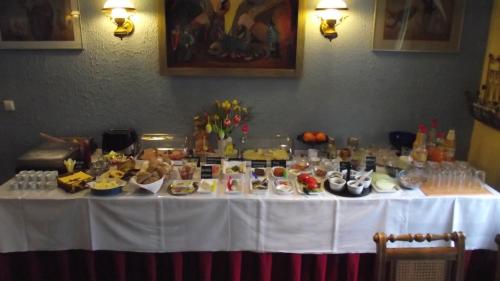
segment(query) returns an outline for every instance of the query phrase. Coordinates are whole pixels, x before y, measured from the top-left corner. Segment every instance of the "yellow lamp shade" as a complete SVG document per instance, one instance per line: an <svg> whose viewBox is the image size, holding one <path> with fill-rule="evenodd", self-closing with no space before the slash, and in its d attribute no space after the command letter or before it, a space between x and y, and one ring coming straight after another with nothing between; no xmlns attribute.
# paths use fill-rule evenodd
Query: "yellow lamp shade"
<svg viewBox="0 0 500 281"><path fill-rule="evenodd" d="M114 10L117 9L121 9L126 11L127 12L132 12L136 10L134 4L129 0L107 0L104 5L103 9L103 12L110 13Z"/></svg>
<svg viewBox="0 0 500 281"><path fill-rule="evenodd" d="M317 10L327 10L332 9L343 10L347 10L348 8L346 3L342 0L322 0L317 4L316 9Z"/></svg>

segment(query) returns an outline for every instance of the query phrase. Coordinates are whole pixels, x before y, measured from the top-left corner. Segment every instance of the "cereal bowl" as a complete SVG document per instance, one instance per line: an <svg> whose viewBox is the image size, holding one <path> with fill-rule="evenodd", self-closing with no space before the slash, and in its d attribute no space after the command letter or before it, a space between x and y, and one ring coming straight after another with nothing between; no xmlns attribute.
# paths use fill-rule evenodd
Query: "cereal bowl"
<svg viewBox="0 0 500 281"><path fill-rule="evenodd" d="M351 180L347 182L348 190L350 193L358 195L362 193L364 188L363 182L362 184L361 182L356 184L355 185L356 181L355 180Z"/></svg>

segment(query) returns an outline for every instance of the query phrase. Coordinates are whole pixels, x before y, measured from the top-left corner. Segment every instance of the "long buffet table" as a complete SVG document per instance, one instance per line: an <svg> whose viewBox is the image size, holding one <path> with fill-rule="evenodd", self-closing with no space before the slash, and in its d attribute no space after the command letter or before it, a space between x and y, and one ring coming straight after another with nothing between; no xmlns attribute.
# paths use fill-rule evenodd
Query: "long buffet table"
<svg viewBox="0 0 500 281"><path fill-rule="evenodd" d="M199 251L236 251L333 254L346 253L375 253L375 245L371 238L376 231L391 233L439 233L460 230L466 234L466 250L483 249L495 250L494 235L500 232L500 194L488 187L492 195L460 196L426 196L419 190L403 190L391 194L373 193L361 198L350 198L340 197L327 193L315 196L293 195L277 195L271 191L266 195L251 194L247 189L243 194L225 194L221 185L215 195L194 194L182 197L169 196L164 187L158 194L146 194L138 192L134 186L128 185L123 194L112 197L98 197L90 195L88 191L69 195L60 189L46 190L13 190L8 182L0 187L0 252L83 250L103 250L153 253Z"/></svg>

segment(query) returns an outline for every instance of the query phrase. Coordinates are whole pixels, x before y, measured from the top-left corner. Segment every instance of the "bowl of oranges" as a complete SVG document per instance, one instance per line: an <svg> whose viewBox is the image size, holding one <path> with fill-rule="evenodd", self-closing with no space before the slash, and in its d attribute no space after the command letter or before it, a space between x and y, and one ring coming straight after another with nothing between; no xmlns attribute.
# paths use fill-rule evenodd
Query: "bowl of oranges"
<svg viewBox="0 0 500 281"><path fill-rule="evenodd" d="M328 135L325 133L321 131L307 131L297 136L298 140L304 143L309 144L320 144L327 143L328 141Z"/></svg>

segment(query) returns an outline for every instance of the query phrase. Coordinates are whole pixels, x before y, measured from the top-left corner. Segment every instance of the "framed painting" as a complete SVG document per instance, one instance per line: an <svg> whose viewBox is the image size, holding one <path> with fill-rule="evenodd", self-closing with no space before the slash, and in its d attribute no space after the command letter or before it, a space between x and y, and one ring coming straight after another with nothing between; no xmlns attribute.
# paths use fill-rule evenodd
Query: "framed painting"
<svg viewBox="0 0 500 281"><path fill-rule="evenodd" d="M0 49L83 49L82 42L78 0L0 0Z"/></svg>
<svg viewBox="0 0 500 281"><path fill-rule="evenodd" d="M375 16L373 46L373 50L394 51L451 52L458 52L460 49L460 43L463 23L465 0L377 0L375 6Z"/></svg>
<svg viewBox="0 0 500 281"><path fill-rule="evenodd" d="M302 70L304 27L304 0L159 0L161 13L160 22L160 70L163 75L208 76L270 76L274 77L285 76L292 77L300 75Z"/></svg>

